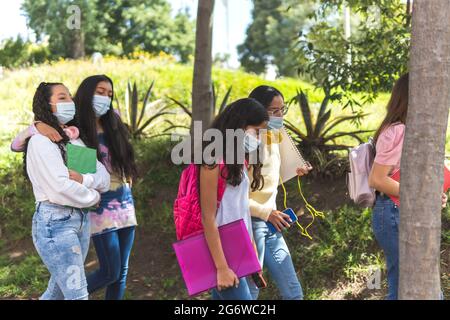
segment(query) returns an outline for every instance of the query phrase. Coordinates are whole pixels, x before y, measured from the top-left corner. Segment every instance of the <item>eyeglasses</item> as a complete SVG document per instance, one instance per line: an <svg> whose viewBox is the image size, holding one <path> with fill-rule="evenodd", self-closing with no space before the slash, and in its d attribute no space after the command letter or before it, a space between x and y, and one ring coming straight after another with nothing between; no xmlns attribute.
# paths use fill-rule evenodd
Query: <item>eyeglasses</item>
<svg viewBox="0 0 450 320"><path fill-rule="evenodd" d="M287 114L289 107L287 105L283 105L282 108L275 108L274 106L272 110L270 105L267 111L270 117L271 116L282 116Z"/></svg>

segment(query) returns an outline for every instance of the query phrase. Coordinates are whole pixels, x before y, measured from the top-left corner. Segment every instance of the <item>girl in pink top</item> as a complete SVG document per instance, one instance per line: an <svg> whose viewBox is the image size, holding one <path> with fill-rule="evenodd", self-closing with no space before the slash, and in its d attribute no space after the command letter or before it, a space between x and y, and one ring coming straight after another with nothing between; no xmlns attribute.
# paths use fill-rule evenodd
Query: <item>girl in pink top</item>
<svg viewBox="0 0 450 320"><path fill-rule="evenodd" d="M390 125L380 133L376 142L376 154L374 162L380 165L392 167L389 173L393 173L399 169L400 169L400 162L405 130L405 124L401 122L397 122Z"/></svg>
<svg viewBox="0 0 450 320"><path fill-rule="evenodd" d="M399 262L398 238L399 222L399 209L387 195L399 196L400 186L399 182L392 179L391 175L400 168L401 155L405 131L405 127L408 105L409 75L405 73L396 83L393 89L391 97L387 107L387 113L385 118L376 133L374 138L376 145L376 154L371 172L369 178L369 185L373 188L377 190L377 197L372 216L372 227L377 241L383 250L386 259L386 263L388 286L388 292L387 299L392 300L396 300L398 296ZM444 193L442 199L444 207L448 199Z"/></svg>

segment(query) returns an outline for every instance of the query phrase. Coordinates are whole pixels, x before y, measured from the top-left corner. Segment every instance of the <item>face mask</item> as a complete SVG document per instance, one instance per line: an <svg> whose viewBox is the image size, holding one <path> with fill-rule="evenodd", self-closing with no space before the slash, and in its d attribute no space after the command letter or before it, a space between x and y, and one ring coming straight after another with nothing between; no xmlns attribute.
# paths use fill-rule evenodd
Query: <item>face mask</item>
<svg viewBox="0 0 450 320"><path fill-rule="evenodd" d="M268 128L270 130L277 130L282 128L283 126L283 117L277 117L271 116L269 117Z"/></svg>
<svg viewBox="0 0 450 320"><path fill-rule="evenodd" d="M65 124L69 122L74 119L75 113L75 106L74 102L60 102L56 103L56 112L53 113L57 118L60 123Z"/></svg>
<svg viewBox="0 0 450 320"><path fill-rule="evenodd" d="M259 145L260 145L261 141L251 134L245 133L244 142L244 148L246 153L250 153L258 149Z"/></svg>
<svg viewBox="0 0 450 320"><path fill-rule="evenodd" d="M111 98L104 96L98 95L94 95L93 100L93 105L94 111L97 117L100 117L107 113L110 107L111 103Z"/></svg>

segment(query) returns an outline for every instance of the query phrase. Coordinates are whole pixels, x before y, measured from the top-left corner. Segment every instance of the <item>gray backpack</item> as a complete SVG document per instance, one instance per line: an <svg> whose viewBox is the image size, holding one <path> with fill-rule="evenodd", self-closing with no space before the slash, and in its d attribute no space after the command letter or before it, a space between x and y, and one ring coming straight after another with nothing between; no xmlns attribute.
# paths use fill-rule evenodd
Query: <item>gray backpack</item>
<svg viewBox="0 0 450 320"><path fill-rule="evenodd" d="M349 150L349 156L350 172L348 173L347 182L350 198L358 205L362 207L371 207L374 205L376 196L375 189L369 187L369 177L375 156L375 145L371 137L368 142L353 148Z"/></svg>

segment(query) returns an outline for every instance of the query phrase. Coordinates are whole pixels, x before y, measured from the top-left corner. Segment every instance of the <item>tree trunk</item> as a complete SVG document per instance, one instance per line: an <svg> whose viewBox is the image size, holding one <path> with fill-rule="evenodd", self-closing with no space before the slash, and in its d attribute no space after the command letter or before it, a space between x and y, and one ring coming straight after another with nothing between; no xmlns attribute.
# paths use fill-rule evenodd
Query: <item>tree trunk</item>
<svg viewBox="0 0 450 320"><path fill-rule="evenodd" d="M71 31L73 34L72 38L71 58L76 59L83 58L85 55L85 48L84 35L81 30L82 29L75 29Z"/></svg>
<svg viewBox="0 0 450 320"><path fill-rule="evenodd" d="M402 172L400 193L401 197L399 240L400 268L399 299L440 299L440 250L441 228L441 197L443 185L444 160L448 113L450 102L450 21L447 16L450 11L450 0L414 0L413 5L411 54L410 59L410 84L408 113L401 165Z"/></svg>
<svg viewBox="0 0 450 320"><path fill-rule="evenodd" d="M201 121L203 126L203 132L212 120L213 114L213 99L211 75L212 67L212 40L213 18L214 0L198 0L198 6L196 32L196 42L193 81L192 104L192 121Z"/></svg>

